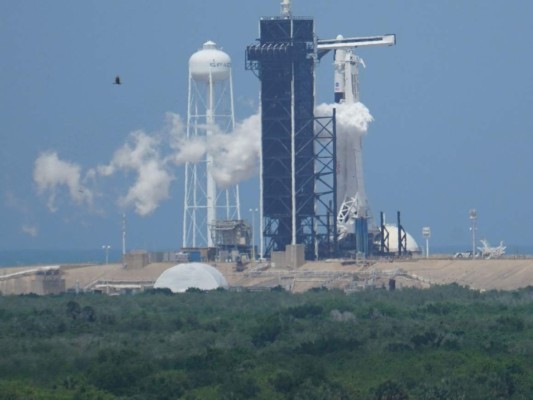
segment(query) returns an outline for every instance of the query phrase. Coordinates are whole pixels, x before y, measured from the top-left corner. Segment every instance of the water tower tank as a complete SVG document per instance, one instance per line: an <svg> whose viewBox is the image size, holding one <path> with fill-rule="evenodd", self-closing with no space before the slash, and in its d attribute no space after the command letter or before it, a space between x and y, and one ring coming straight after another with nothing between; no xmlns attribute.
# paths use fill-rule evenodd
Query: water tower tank
<svg viewBox="0 0 533 400"><path fill-rule="evenodd" d="M209 81L210 77L215 81L217 81L229 79L231 68L231 59L228 54L216 48L216 43L209 41L203 44L203 48L192 55L189 60L189 70L193 79L200 81Z"/></svg>

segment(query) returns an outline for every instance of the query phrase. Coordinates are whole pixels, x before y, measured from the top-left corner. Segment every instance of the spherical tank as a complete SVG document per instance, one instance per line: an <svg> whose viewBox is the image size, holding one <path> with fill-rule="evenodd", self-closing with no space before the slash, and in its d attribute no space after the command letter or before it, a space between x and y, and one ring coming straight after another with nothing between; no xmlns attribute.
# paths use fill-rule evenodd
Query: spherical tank
<svg viewBox="0 0 533 400"><path fill-rule="evenodd" d="M229 79L231 68L231 59L228 54L216 48L216 43L209 41L203 44L203 48L192 55L189 60L189 68L192 79L206 82L210 80L210 76L213 81L217 81Z"/></svg>
<svg viewBox="0 0 533 400"><path fill-rule="evenodd" d="M398 227L393 224L385 224L385 227L389 234L389 244L388 244L390 252L398 252L399 247L398 242ZM414 238L407 232L405 232L406 240L406 247L408 252L416 253L420 253L420 248Z"/></svg>

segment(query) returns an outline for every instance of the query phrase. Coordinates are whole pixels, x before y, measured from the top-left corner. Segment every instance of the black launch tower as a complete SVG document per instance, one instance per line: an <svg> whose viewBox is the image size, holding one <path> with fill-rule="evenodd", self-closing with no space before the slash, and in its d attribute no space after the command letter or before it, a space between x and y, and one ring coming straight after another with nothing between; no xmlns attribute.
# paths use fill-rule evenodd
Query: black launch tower
<svg viewBox="0 0 533 400"><path fill-rule="evenodd" d="M314 209L314 153L313 146L314 130L313 126L314 116L314 21L310 18L297 18L290 16L264 18L260 20L260 36L258 43L248 46L246 50L246 68L256 72L261 82L262 146L262 195L265 248L265 253L285 250L285 246L293 242L306 245L306 256L312 258L307 253L312 252L312 244Z"/></svg>

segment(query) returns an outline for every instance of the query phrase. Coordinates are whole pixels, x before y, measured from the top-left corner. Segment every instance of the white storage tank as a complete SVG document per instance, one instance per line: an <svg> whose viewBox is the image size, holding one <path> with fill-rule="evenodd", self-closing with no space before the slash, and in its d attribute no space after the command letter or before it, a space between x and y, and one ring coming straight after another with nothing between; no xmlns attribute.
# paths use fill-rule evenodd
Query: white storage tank
<svg viewBox="0 0 533 400"><path fill-rule="evenodd" d="M386 228L389 234L389 251L392 253L397 253L399 248L398 241L398 229L397 225L391 224L385 224L385 228ZM419 246L415 240L412 235L405 231L406 238L406 242L407 252L416 254L422 252Z"/></svg>
<svg viewBox="0 0 533 400"><path fill-rule="evenodd" d="M189 60L189 69L192 79L199 81L208 81L211 79L214 81L229 80L231 69L231 59L228 54L216 48L216 44L210 40L203 44L203 48L192 55Z"/></svg>

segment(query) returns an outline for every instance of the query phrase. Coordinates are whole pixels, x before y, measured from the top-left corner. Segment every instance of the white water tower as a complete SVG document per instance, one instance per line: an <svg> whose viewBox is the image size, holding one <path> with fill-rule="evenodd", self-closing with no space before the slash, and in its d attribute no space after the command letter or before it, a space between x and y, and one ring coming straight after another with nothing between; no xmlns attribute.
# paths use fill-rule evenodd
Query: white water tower
<svg viewBox="0 0 533 400"><path fill-rule="evenodd" d="M207 41L202 48L189 58L189 79L187 125L187 136L189 140L202 139L209 143L209 137L215 134L231 133L235 127L233 97L233 90L231 68L231 60L228 54L218 49L213 41ZM210 225L219 219L240 219L239 189L237 185L224 189L218 189L212 173L213 163L213 157L207 145L208 150L203 160L199 162L188 162L185 166L185 185L183 231L183 247L213 247L213 242L210 232Z"/></svg>

